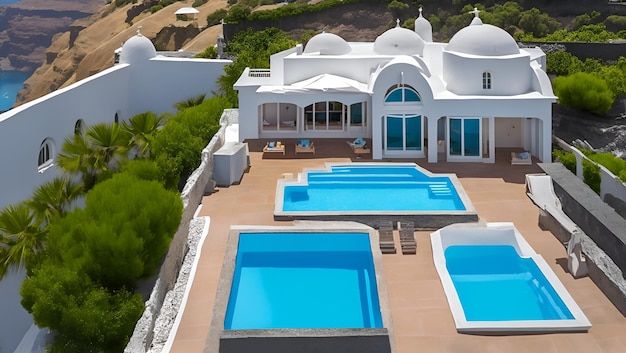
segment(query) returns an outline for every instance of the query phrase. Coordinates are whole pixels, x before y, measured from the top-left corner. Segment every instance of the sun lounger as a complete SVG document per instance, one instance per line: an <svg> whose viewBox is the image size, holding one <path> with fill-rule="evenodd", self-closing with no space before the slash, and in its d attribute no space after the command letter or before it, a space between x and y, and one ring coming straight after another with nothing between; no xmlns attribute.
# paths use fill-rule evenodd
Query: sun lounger
<svg viewBox="0 0 626 353"><path fill-rule="evenodd" d="M356 155L360 158L362 154L368 154L370 153L370 149L366 147L366 142L363 138L358 138L353 141L346 141L346 142L351 148Z"/></svg>
<svg viewBox="0 0 626 353"><path fill-rule="evenodd" d="M399 232L400 234L401 249L403 254L416 254L416 242L414 234L415 231L413 222L400 222Z"/></svg>
<svg viewBox="0 0 626 353"><path fill-rule="evenodd" d="M281 153L285 156L285 145L283 145L280 141L278 142L268 142L263 149L263 152L277 153Z"/></svg>
<svg viewBox="0 0 626 353"><path fill-rule="evenodd" d="M315 154L315 149L314 144L313 142L309 142L309 140L301 140L297 142L295 152L296 154L301 153L310 153Z"/></svg>
<svg viewBox="0 0 626 353"><path fill-rule="evenodd" d="M532 165L532 161L531 156L529 152L520 152L522 153L511 152L511 165Z"/></svg>
<svg viewBox="0 0 626 353"><path fill-rule="evenodd" d="M378 233L379 231L379 244L382 254L395 254L396 252L395 244L393 234L393 227L391 221L385 222L379 225Z"/></svg>

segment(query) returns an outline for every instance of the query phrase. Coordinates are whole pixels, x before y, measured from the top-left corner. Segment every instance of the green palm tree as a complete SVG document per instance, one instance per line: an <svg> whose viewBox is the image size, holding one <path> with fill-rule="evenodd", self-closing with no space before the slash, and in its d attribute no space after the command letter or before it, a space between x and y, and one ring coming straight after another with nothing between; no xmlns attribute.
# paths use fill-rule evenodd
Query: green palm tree
<svg viewBox="0 0 626 353"><path fill-rule="evenodd" d="M135 150L138 157L151 157L151 147L154 137L159 129L163 124L165 120L164 116L158 116L151 112L146 112L135 115L127 122L123 120L122 125L123 129L130 135L129 147Z"/></svg>
<svg viewBox="0 0 626 353"><path fill-rule="evenodd" d="M200 94L200 95L193 97L187 99L176 103L175 102L174 107L177 111L181 111L188 108L199 105L205 100L206 94Z"/></svg>
<svg viewBox="0 0 626 353"><path fill-rule="evenodd" d="M113 124L99 123L89 128L86 135L89 140L94 151L94 168L99 171L108 171L112 169L117 158L126 158L129 151L129 141L130 137L128 133L121 128L119 124Z"/></svg>
<svg viewBox="0 0 626 353"><path fill-rule="evenodd" d="M16 270L28 263L37 263L39 260L44 247L47 231L41 227L41 225L34 213L25 203L15 205L9 205L0 211L0 250L0 279L4 276L8 270Z"/></svg>
<svg viewBox="0 0 626 353"><path fill-rule="evenodd" d="M84 135L79 134L65 140L62 146L62 151L59 155L57 161L58 165L66 171L74 175L79 174L82 178L85 191L90 189L95 183L99 175L116 167L120 159L128 158L129 144L130 135L117 124L109 124L101 123L90 127Z"/></svg>
<svg viewBox="0 0 626 353"><path fill-rule="evenodd" d="M33 210L39 221L47 225L63 216L70 208L73 201L74 201L83 194L83 186L75 182L70 177L64 176L55 178L51 181L44 183L34 190L33 194L26 204Z"/></svg>

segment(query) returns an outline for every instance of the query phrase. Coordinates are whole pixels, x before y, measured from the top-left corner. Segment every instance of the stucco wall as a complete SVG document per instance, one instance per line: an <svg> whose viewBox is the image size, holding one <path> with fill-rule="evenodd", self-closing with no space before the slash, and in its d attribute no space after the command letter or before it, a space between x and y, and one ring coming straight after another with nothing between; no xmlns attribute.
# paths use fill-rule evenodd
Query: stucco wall
<svg viewBox="0 0 626 353"><path fill-rule="evenodd" d="M174 111L173 104L205 92L208 98L217 88L215 81L222 74L224 66L231 61L224 60L174 59L160 58L136 65L118 65L0 115L0 160L2 164L0 175L0 209L12 203L18 203L30 197L33 188L62 174L54 165L42 173L38 172L38 157L41 144L46 138L52 141L54 155L60 152L64 139L73 136L76 121L82 119L87 127L101 122L113 123L117 112L121 121L126 120L134 115L148 110L158 114ZM17 281L8 292L0 287L0 313L18 312L14 315L4 315L0 317L0 327L5 324L12 326L12 331L0 330L0 351L13 351L26 331L17 333L13 328L22 327L29 328L33 318L20 306L20 298L15 288L22 281ZM190 190L190 197L198 198L203 194ZM198 200L192 198L191 203L198 204Z"/></svg>

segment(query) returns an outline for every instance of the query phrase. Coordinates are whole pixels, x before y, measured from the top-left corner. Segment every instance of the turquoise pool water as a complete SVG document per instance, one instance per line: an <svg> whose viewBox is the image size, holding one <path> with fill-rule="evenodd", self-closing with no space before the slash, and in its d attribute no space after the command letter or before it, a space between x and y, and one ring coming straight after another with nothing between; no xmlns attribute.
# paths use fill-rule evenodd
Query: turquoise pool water
<svg viewBox="0 0 626 353"><path fill-rule="evenodd" d="M307 173L307 185L287 185L284 190L283 211L289 212L298 211L462 211L466 210L464 205L449 177L445 176L437 177L431 177L424 174L414 166L406 165L391 166L369 165L332 166L329 171L311 171Z"/></svg>
<svg viewBox="0 0 626 353"><path fill-rule="evenodd" d="M368 233L241 233L239 239L235 270L224 325L226 330L247 329L308 328L382 328L382 320L369 237Z"/></svg>
<svg viewBox="0 0 626 353"><path fill-rule="evenodd" d="M459 297L467 321L506 321L529 320L569 320L575 318L532 259L520 257L513 246L507 245L455 245L447 247L445 251L446 265Z"/></svg>

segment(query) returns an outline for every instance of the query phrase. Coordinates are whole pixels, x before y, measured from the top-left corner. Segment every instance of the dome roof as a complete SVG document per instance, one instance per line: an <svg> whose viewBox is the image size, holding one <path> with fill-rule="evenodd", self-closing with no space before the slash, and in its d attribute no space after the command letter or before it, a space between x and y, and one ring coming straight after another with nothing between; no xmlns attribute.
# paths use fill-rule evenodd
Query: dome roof
<svg viewBox="0 0 626 353"><path fill-rule="evenodd" d="M520 54L519 48L513 37L501 28L487 24L483 24L479 17L475 16L470 25L462 29L451 38L447 47L447 51L452 51L469 54L484 56L498 56Z"/></svg>
<svg viewBox="0 0 626 353"><path fill-rule="evenodd" d="M323 32L316 35L309 40L303 52L309 54L318 53L321 55L342 55L347 54L351 52L351 48L344 39L337 35L330 33Z"/></svg>
<svg viewBox="0 0 626 353"><path fill-rule="evenodd" d="M422 54L425 43L421 36L413 31L399 26L399 20L397 20L397 26L389 30L378 36L374 43L374 51L379 54L406 55Z"/></svg>
<svg viewBox="0 0 626 353"><path fill-rule="evenodd" d="M135 63L144 61L156 57L157 53L155 48L151 41L140 33L140 28L139 28L136 35L127 40L123 45L120 57L120 63L134 64Z"/></svg>
<svg viewBox="0 0 626 353"><path fill-rule="evenodd" d="M428 20L423 17L422 13L422 9L420 6L419 11L419 15L416 19L414 24L415 32L426 42L432 42L432 25Z"/></svg>

